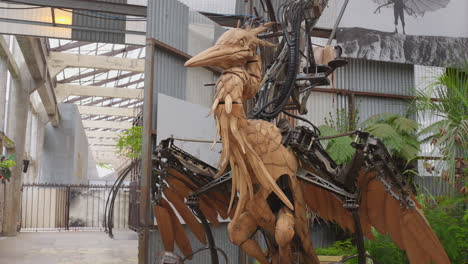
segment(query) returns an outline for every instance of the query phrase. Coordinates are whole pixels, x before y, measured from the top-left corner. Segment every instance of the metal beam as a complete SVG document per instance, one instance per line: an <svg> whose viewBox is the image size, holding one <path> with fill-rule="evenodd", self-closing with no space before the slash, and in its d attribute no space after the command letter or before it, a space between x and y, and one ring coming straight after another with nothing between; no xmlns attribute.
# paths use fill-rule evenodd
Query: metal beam
<svg viewBox="0 0 468 264"><path fill-rule="evenodd" d="M9 47L5 40L3 36L0 36L0 56L6 58L7 64L8 69L11 75L14 79L20 79L21 75L20 69L19 68L15 60L13 55L10 51Z"/></svg>
<svg viewBox="0 0 468 264"><path fill-rule="evenodd" d="M141 73L139 72L130 72L128 73L122 74L118 76L111 78L110 78L90 84L90 85L97 86L101 86L110 82L116 81L122 79L139 74Z"/></svg>
<svg viewBox="0 0 468 264"><path fill-rule="evenodd" d="M117 140L116 139L112 139L96 138L89 138L88 141L89 144L92 145L98 145L115 146L117 144Z"/></svg>
<svg viewBox="0 0 468 264"><path fill-rule="evenodd" d="M54 51L59 52L65 51L71 49L76 48L87 45L92 43L93 42L77 41L73 41L63 45L53 48L51 48L50 51Z"/></svg>
<svg viewBox="0 0 468 264"><path fill-rule="evenodd" d="M138 109L126 108L111 107L89 106L78 106L78 109L81 114L96 115L116 116L125 117L137 117L138 113Z"/></svg>
<svg viewBox="0 0 468 264"><path fill-rule="evenodd" d="M108 70L95 70L89 72L72 76L62 80L58 81L60 83L68 83L77 80L87 77L88 77L102 73L108 72ZM107 52L101 54L98 56L114 56L123 53L142 48L142 46L138 46L132 45L124 48Z"/></svg>
<svg viewBox="0 0 468 264"><path fill-rule="evenodd" d="M121 88L130 86L136 84L142 83L144 82L144 78L140 78L140 79L128 82L128 83L121 84L116 86L117 87Z"/></svg>
<svg viewBox="0 0 468 264"><path fill-rule="evenodd" d="M67 78L57 81L59 83L69 83L73 81L80 80L80 79L96 75L101 73L105 73L109 71L107 70L94 70L89 72L88 72L71 76Z"/></svg>
<svg viewBox="0 0 468 264"><path fill-rule="evenodd" d="M109 2L90 0L59 0L61 1L53 0L16 0L13 2L22 4L39 6L59 8L73 9L78 10L85 10L89 11L102 12L125 15L143 17L147 17L147 8L146 6L127 4L122 4L113 2Z"/></svg>
<svg viewBox="0 0 468 264"><path fill-rule="evenodd" d="M86 134L88 138L118 138L121 133L117 132L107 131L85 131Z"/></svg>
<svg viewBox="0 0 468 264"><path fill-rule="evenodd" d="M132 127L132 123L130 122L123 122L103 121L99 121L87 120L83 120L83 126L86 128L100 128L119 129L128 129Z"/></svg>
<svg viewBox="0 0 468 264"><path fill-rule="evenodd" d="M57 100L54 89L55 85L55 81L52 79L47 67L47 44L45 39L26 37L16 36L20 48L24 56L25 61L31 75L35 82L36 88L50 121L53 126L58 126L60 118L60 114L57 105Z"/></svg>
<svg viewBox="0 0 468 264"><path fill-rule="evenodd" d="M96 158L104 158L115 159L119 157L115 152L111 151L98 151L92 150L93 156Z"/></svg>
<svg viewBox="0 0 468 264"><path fill-rule="evenodd" d="M71 67L72 68L89 68L109 70L117 70L135 72L144 72L144 67L145 63L144 59L135 59L123 58L104 56L99 56L76 54L65 53L55 52L50 52L49 56L48 61L49 70L52 76L55 76L63 70L63 69Z"/></svg>
<svg viewBox="0 0 468 264"><path fill-rule="evenodd" d="M58 100L61 103L67 96L90 96L115 98L138 99L143 99L143 89L134 89L114 88L110 87L88 86L74 85L62 84L58 84L56 89Z"/></svg>
<svg viewBox="0 0 468 264"><path fill-rule="evenodd" d="M117 150L118 149L114 146L97 146L93 145L92 147L91 145L91 150L97 152L110 152L117 156L117 154L115 154Z"/></svg>

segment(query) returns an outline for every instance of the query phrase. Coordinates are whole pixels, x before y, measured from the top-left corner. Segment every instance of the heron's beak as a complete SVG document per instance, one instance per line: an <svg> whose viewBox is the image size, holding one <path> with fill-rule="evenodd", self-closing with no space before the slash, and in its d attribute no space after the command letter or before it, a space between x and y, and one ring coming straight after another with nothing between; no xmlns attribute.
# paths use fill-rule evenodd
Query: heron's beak
<svg viewBox="0 0 468 264"><path fill-rule="evenodd" d="M186 67L201 67L214 66L218 66L227 60L229 60L231 56L235 54L237 50L234 48L230 48L226 46L221 46L216 45L202 52L188 60L185 64Z"/></svg>

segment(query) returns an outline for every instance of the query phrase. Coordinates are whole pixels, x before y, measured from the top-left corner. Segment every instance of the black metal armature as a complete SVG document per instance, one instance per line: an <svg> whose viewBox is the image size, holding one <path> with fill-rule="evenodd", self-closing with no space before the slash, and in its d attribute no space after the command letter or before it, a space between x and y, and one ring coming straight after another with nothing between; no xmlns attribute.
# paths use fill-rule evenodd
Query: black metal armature
<svg viewBox="0 0 468 264"><path fill-rule="evenodd" d="M117 179L114 183L108 195L106 202L104 216L104 223L105 232L108 233L109 237L113 238L113 231L112 233L113 226L114 206L117 195L123 183L126 178L130 173L135 166L137 161L132 161L132 163L120 171Z"/></svg>
<svg viewBox="0 0 468 264"><path fill-rule="evenodd" d="M232 175L230 171L226 173L225 173L206 185L205 185L197 190L193 195L198 196L202 195L212 190L229 182L232 180Z"/></svg>
<svg viewBox="0 0 468 264"><path fill-rule="evenodd" d="M196 217L200 219L204 228L208 242L208 247L210 251L211 261L212 264L218 264L219 262L218 253L217 255L217 250L212 232L207 220L202 211L200 210L199 205L200 203L198 195L194 194L191 194L188 198L186 202L186 203L192 211Z"/></svg>

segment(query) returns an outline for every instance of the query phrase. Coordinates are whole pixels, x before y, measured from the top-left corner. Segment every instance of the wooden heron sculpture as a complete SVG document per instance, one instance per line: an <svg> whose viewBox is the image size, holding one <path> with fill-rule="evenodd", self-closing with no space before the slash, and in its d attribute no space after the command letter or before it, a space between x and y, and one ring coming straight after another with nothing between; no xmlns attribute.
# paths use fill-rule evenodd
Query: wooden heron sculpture
<svg viewBox="0 0 468 264"><path fill-rule="evenodd" d="M244 29L238 28L230 29L219 38L215 45L185 62L186 67L198 67L215 66L224 70L216 85L216 93L212 109L222 141L222 154L214 180L229 168L232 175L231 192L204 193L202 200L210 222L216 223L218 215L231 218L228 228L229 239L261 263L319 263L310 239L309 224L306 214L307 208L329 221L337 222L343 229L362 234L372 240L371 226L381 233L387 234L395 241L398 247L406 251L412 264L446 264L450 262L444 250L424 216L411 191L402 184L400 178L392 176L392 169L383 169L388 162L383 158L387 152L382 150L379 140L369 136L372 146L356 152L374 151L359 163L359 167L349 169L348 174L355 178L354 196L355 202L353 209L346 208L346 201L325 187L301 181L297 175L298 167L315 174L314 164L307 165L295 151L282 145L282 135L275 125L267 121L247 119L243 104L246 99L253 98L259 90L262 74L260 57L257 53L258 48L273 45L257 37L259 33L266 31L269 25ZM164 194L183 217L199 240L205 243L202 227L196 223L183 203L191 191L196 191L195 179L190 180L189 175L182 175L184 170L170 172L165 175ZM159 223L178 227L171 229L162 228L161 233L167 251L174 251L174 241L183 240L181 250L187 255L190 251L185 234L170 206L165 199L161 198L163 202L156 206L156 217ZM263 230L271 243L268 252L264 252L252 236L259 228ZM194 167L183 160L187 168ZM323 158L327 153L317 154ZM311 141L309 148L315 144Z"/></svg>

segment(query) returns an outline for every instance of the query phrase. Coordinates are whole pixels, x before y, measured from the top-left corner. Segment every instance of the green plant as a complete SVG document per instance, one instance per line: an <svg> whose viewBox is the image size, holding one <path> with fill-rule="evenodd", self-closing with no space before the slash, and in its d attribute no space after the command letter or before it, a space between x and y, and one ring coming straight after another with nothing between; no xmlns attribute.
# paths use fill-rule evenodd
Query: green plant
<svg viewBox="0 0 468 264"><path fill-rule="evenodd" d="M361 126L364 130L381 139L388 149L393 158L399 161L396 163L402 163L401 167L405 167L406 163L416 157L419 151L420 144L416 135L418 127L417 122L400 115L391 113L382 113L384 114L375 115L362 122ZM344 164L350 161L354 153L354 148L351 147L352 137L340 137L321 141L329 154L339 165ZM330 118L325 118L325 124L319 127L322 136L331 136L350 131L349 127L344 120L342 112L337 112L337 118L334 122L330 113Z"/></svg>
<svg viewBox="0 0 468 264"><path fill-rule="evenodd" d="M117 150L117 154L128 158L135 159L141 157L142 147L142 127L136 126L131 128L120 134L116 144Z"/></svg>
<svg viewBox="0 0 468 264"><path fill-rule="evenodd" d="M317 248L316 251L317 255L332 256L349 256L353 255L357 253L357 251L355 247L352 243L351 239L346 239L346 240L334 242L331 247L325 248Z"/></svg>
<svg viewBox="0 0 468 264"><path fill-rule="evenodd" d="M355 125L359 119L358 112L357 108L351 116L345 109L337 109L334 117L330 111L329 116L324 118L324 122L325 124L319 127L322 137L333 136L355 130ZM344 137L339 137L327 140L322 140L321 143L329 154L332 159L339 165L345 164L351 161L353 155L355 150L351 145L352 141L351 137L346 136Z"/></svg>
<svg viewBox="0 0 468 264"><path fill-rule="evenodd" d="M447 197L433 197L425 198L423 195L423 209L426 216L432 227L445 249L449 257L453 264L464 264L468 257L468 212L466 208L467 198L463 195L458 194L458 195Z"/></svg>
<svg viewBox="0 0 468 264"><path fill-rule="evenodd" d="M348 136L339 137L327 140L322 140L320 141L323 145L327 152L334 161L339 165L345 164L351 161L353 154L354 156L355 149L351 146L352 138ZM321 132L321 136L333 136L341 133L334 128L327 125L323 125L319 127Z"/></svg>
<svg viewBox="0 0 468 264"><path fill-rule="evenodd" d="M420 142L418 141L417 132L419 126L417 122L398 114L390 113L384 113L376 115L370 117L361 124L364 130L383 141L393 158L398 158L407 161L411 160L417 156L419 152Z"/></svg>
<svg viewBox="0 0 468 264"><path fill-rule="evenodd" d="M0 155L0 180L2 180L2 182L9 181L11 176L11 172L10 168L16 165L16 154L13 154L7 157L2 155Z"/></svg>
<svg viewBox="0 0 468 264"><path fill-rule="evenodd" d="M324 121L325 125L335 130L339 133L343 133L355 130L356 129L356 125L359 121L359 108L356 108L352 114L349 113L349 112L342 108L343 109L337 109L334 117L331 112L329 112L329 116L324 118Z"/></svg>
<svg viewBox="0 0 468 264"><path fill-rule="evenodd" d="M372 257L376 258L379 262L387 264L409 264L409 260L407 258L406 254L403 250L399 249L389 236L378 233L374 228L371 232L374 234L375 240L365 240L365 246L367 251Z"/></svg>
<svg viewBox="0 0 468 264"><path fill-rule="evenodd" d="M426 120L429 124L420 131L420 135L423 137L423 142L429 142L434 146L434 150L439 150L442 159L446 160L448 166L444 176L452 183L464 178L466 178L466 167L468 152L468 65L460 69L447 69L442 75L438 76L424 92L418 91L414 104L416 110L429 113L433 116L438 117L439 121Z"/></svg>

